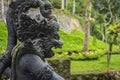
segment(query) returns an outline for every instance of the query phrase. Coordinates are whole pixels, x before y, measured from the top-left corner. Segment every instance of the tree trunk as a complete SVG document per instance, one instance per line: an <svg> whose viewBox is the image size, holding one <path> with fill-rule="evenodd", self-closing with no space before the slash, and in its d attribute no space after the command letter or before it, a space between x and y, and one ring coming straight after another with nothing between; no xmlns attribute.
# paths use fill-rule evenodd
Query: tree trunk
<svg viewBox="0 0 120 80"><path fill-rule="evenodd" d="M91 14L91 9L92 3L91 5L91 0L86 0L86 22L85 31L84 40L83 49L84 51L88 51L89 49L89 44L90 32L91 20L90 22Z"/></svg>
<svg viewBox="0 0 120 80"><path fill-rule="evenodd" d="M68 7L69 0L66 0L66 10Z"/></svg>
<svg viewBox="0 0 120 80"><path fill-rule="evenodd" d="M73 12L72 12L74 15L75 11L75 3L76 5L75 0L73 0Z"/></svg>
<svg viewBox="0 0 120 80"><path fill-rule="evenodd" d="M107 66L109 70L109 68L111 58L112 50L113 43L110 43L109 46L109 51L107 53Z"/></svg>
<svg viewBox="0 0 120 80"><path fill-rule="evenodd" d="M62 5L61 6L64 11L64 0L60 0L62 1Z"/></svg>
<svg viewBox="0 0 120 80"><path fill-rule="evenodd" d="M113 43L110 43L109 46L109 51L112 52L112 49Z"/></svg>
<svg viewBox="0 0 120 80"><path fill-rule="evenodd" d="M106 42L106 25L104 25L103 28L103 41Z"/></svg>
<svg viewBox="0 0 120 80"><path fill-rule="evenodd" d="M4 6L4 2L5 1L1 0L1 6L2 10L1 8L2 18L3 20L6 24L5 15Z"/></svg>

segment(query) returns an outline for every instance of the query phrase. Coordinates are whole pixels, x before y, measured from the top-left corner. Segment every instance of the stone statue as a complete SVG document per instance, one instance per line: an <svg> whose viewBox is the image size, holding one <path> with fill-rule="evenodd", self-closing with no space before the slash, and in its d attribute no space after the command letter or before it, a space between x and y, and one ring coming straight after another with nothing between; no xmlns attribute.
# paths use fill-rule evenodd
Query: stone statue
<svg viewBox="0 0 120 80"><path fill-rule="evenodd" d="M6 17L8 32L8 45L6 51L0 60L0 75L2 75L3 71L9 66L11 66L11 72L12 70L11 76L11 80L65 80L56 73L54 71L49 65L46 61L45 58L52 57L54 54L52 50L50 49L53 47L58 48L62 46L62 42L58 39L60 39L58 31L59 29L59 25L55 16L51 16L52 10L52 6L50 2L46 2L44 3L40 0L39 1L35 0L15 0L14 2L13 0L7 12L7 19ZM35 19L31 19L26 13L30 8L38 8L36 7L40 7L40 11L43 17L46 17L41 22L37 22ZM18 40L20 44L17 44L17 40Z"/></svg>

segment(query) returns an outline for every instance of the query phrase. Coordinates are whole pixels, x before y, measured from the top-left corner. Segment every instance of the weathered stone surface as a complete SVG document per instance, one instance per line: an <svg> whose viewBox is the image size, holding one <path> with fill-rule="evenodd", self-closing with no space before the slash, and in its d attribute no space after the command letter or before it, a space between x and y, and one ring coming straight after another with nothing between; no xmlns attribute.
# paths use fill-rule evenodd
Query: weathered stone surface
<svg viewBox="0 0 120 80"><path fill-rule="evenodd" d="M80 21L74 18L72 18L63 14L62 15L58 14L56 14L59 24L60 22L60 27L65 31L69 33L73 30L76 29L78 29L82 31L83 30L81 24L78 22Z"/></svg>
<svg viewBox="0 0 120 80"><path fill-rule="evenodd" d="M67 80L68 79L69 80L70 76L70 60L68 59L48 59L48 63L53 67L55 71Z"/></svg>
<svg viewBox="0 0 120 80"><path fill-rule="evenodd" d="M100 72L90 72L92 73L87 72L85 73L79 73L73 74L71 75L71 79L69 80L120 80L120 72L109 72L109 75L108 73ZM117 73L119 74L116 74ZM113 76L113 74L114 74L114 75Z"/></svg>

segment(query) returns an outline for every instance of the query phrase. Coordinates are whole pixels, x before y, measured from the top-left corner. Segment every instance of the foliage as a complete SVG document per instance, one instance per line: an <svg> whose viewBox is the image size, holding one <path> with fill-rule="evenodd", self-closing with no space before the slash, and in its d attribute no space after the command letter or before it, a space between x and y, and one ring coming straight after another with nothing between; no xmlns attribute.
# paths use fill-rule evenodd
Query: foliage
<svg viewBox="0 0 120 80"><path fill-rule="evenodd" d="M75 3L76 7L75 5L76 11L74 12L80 16L85 16L85 0L84 1L82 0L76 0L76 5ZM69 0L68 6L67 10L71 12L72 12L73 2L73 0Z"/></svg>
<svg viewBox="0 0 120 80"><path fill-rule="evenodd" d="M113 15L117 15L115 16L120 17L120 5L119 7L120 3L120 0L94 0L94 8L100 12L98 13L101 13L105 15L106 15L106 21L107 19L108 18L112 16L109 16L111 13L109 9L111 9Z"/></svg>
<svg viewBox="0 0 120 80"><path fill-rule="evenodd" d="M120 23L118 23L114 25L109 25L111 26L107 29L108 39L107 37L108 43L115 44L117 44L118 41L116 40L120 40L118 38L119 35L117 34L120 33L120 29L119 31L120 27Z"/></svg>
<svg viewBox="0 0 120 80"><path fill-rule="evenodd" d="M80 24L81 24L82 28L86 27L85 26L85 21L86 23L85 18L85 16L82 16L82 17L76 14L72 15L74 16L74 18L78 19Z"/></svg>
<svg viewBox="0 0 120 80"><path fill-rule="evenodd" d="M105 52L104 50L96 50L96 51L82 52L77 52L79 53L71 52L73 53L66 52L59 54L54 54L56 55L52 58L68 58L72 60L92 60L97 59L106 53Z"/></svg>
<svg viewBox="0 0 120 80"><path fill-rule="evenodd" d="M102 39L101 26L94 24L91 28L91 35L100 40L102 40Z"/></svg>
<svg viewBox="0 0 120 80"><path fill-rule="evenodd" d="M120 30L120 23L118 23L114 25L110 25L110 27L108 29L108 34L112 34L119 33L120 32L119 28Z"/></svg>
<svg viewBox="0 0 120 80"><path fill-rule="evenodd" d="M85 1L81 0L76 0L76 5L75 3L76 7L76 12L75 13L81 16L85 15ZM61 7L61 0L50 0L53 6L53 8L55 8L60 9ZM65 5L66 9L67 10L72 13L73 5L73 0L68 0L68 6L66 7ZM66 4L66 0L65 0L65 4Z"/></svg>
<svg viewBox="0 0 120 80"><path fill-rule="evenodd" d="M67 10L72 13L73 1L74 0L70 0L68 4L68 6Z"/></svg>
<svg viewBox="0 0 120 80"><path fill-rule="evenodd" d="M50 0L51 4L52 2L53 8L55 8L60 9L61 7L61 0Z"/></svg>
<svg viewBox="0 0 120 80"><path fill-rule="evenodd" d="M105 36L107 28L111 25L115 24L120 21L120 17L119 19L120 15L120 5L119 7L120 3L120 0L94 0L93 5L93 9L95 10L93 14L92 13L93 16L96 20L94 24L95 24L95 27L100 27L98 28L93 28L101 33L99 33L99 36L95 36L101 40L105 39L104 40L104 42L106 38L106 34ZM101 36L102 35L102 37L98 37Z"/></svg>

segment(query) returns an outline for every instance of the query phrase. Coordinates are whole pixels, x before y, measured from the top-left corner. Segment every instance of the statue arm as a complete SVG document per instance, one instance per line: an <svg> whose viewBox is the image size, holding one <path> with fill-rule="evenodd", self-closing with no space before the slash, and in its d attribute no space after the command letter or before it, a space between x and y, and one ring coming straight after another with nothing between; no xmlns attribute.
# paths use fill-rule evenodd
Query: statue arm
<svg viewBox="0 0 120 80"><path fill-rule="evenodd" d="M6 19L7 23L7 27L8 33L8 39L6 52L9 52L11 56L11 54L13 48L17 43L17 39L15 31L13 27L14 27L12 22L9 21L9 17L7 21Z"/></svg>
<svg viewBox="0 0 120 80"><path fill-rule="evenodd" d="M9 9L7 13L6 21L7 23L8 37L8 41L7 50L5 51L11 52L13 48L17 43L17 39L16 34L14 28L14 23L12 19L13 15L12 13L12 9Z"/></svg>
<svg viewBox="0 0 120 80"><path fill-rule="evenodd" d="M3 54L2 58L2 62L6 64L6 65L10 65L11 61L11 53L14 46L16 45L17 41L16 35L13 27L15 27L13 25L12 14L12 10L10 7L7 12L6 20L7 24L8 35L8 39L7 46L5 54Z"/></svg>

